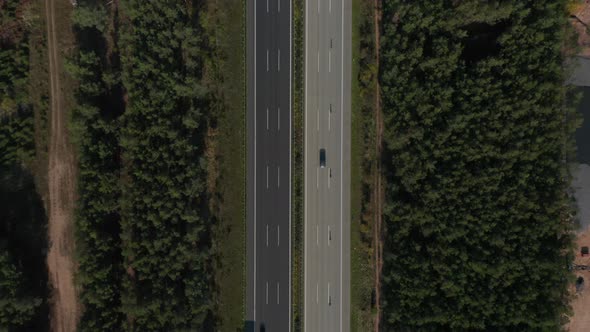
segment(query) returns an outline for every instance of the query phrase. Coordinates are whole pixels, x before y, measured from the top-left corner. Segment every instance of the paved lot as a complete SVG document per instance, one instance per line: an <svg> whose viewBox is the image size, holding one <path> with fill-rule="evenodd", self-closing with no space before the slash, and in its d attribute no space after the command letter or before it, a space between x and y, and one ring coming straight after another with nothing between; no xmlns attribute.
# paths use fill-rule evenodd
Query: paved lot
<svg viewBox="0 0 590 332"><path fill-rule="evenodd" d="M256 331L264 330L269 332L290 330L290 234L291 112L290 102L291 64L291 5L289 0L256 0L248 2L248 127L247 228L248 232L247 247L248 264L247 269L247 300L246 311L247 327Z"/></svg>
<svg viewBox="0 0 590 332"><path fill-rule="evenodd" d="M305 298L304 329L308 332L350 331L350 141L350 111L351 25L350 0L306 0L305 113ZM326 168L320 168L319 152L322 148L326 150Z"/></svg>

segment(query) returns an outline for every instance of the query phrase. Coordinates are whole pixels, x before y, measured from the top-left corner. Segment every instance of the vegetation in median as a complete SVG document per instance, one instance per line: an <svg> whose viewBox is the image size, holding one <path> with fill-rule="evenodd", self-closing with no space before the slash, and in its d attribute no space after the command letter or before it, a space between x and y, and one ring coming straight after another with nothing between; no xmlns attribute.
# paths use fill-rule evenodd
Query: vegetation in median
<svg viewBox="0 0 590 332"><path fill-rule="evenodd" d="M293 331L303 331L304 299L304 199L304 139L304 73L305 69L304 62L304 46L305 28L304 3L300 1L294 1L292 7L292 26L293 32L292 37L292 72L292 116L292 144L291 159L292 165L291 210L292 246L291 275L292 313Z"/></svg>

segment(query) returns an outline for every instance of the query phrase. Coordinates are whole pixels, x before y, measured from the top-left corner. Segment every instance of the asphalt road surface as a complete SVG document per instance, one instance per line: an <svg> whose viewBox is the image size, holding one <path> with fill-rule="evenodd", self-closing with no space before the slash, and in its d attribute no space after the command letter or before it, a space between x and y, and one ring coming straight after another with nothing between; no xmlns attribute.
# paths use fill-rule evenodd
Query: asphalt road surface
<svg viewBox="0 0 590 332"><path fill-rule="evenodd" d="M304 328L306 332L350 331L350 149L350 130L351 0L306 0L305 47L305 227L305 281ZM324 168L320 167L319 154L320 149L326 149L326 164Z"/></svg>
<svg viewBox="0 0 590 332"><path fill-rule="evenodd" d="M291 0L250 0L248 4L247 13L248 89L248 110L247 123L248 127L247 228L247 256L246 329L252 331L290 331L291 305L290 221L291 209L290 201L291 189L291 42Z"/></svg>

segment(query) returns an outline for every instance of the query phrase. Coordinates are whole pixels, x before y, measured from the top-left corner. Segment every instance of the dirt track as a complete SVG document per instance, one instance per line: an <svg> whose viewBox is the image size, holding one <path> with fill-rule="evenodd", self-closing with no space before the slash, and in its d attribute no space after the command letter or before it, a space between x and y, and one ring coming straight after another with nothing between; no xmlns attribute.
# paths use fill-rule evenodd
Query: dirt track
<svg viewBox="0 0 590 332"><path fill-rule="evenodd" d="M68 142L65 110L63 106L60 83L60 55L55 22L55 0L45 0L45 7L49 61L51 107L50 112L49 162L48 173L48 204L49 218L48 225L50 249L48 255L48 262L49 278L53 288L51 303L51 331L66 332L75 331L79 310L77 303L74 276L73 251L74 247L73 224L74 178L74 161L71 148Z"/></svg>

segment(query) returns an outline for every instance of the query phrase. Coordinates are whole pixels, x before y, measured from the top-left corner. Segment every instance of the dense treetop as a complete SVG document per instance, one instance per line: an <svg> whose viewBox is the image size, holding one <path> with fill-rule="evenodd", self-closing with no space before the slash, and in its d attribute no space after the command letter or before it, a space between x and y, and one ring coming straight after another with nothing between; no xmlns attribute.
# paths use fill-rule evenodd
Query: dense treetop
<svg viewBox="0 0 590 332"><path fill-rule="evenodd" d="M45 263L47 249L46 230L46 220L42 203L34 183L29 166L35 154L34 137L34 117L28 89L29 77L29 31L23 15L29 8L29 1L0 1L0 330L40 330L47 329L47 271Z"/></svg>
<svg viewBox="0 0 590 332"><path fill-rule="evenodd" d="M205 166L203 135L207 127L208 93L202 85L202 47L198 5L191 2L124 0L115 8L105 8L101 1L81 0L72 17L76 27L79 50L68 68L79 82L77 96L79 106L74 110L74 130L80 155L80 198L77 222L80 267L81 299L85 306L80 328L84 330L174 331L181 330L211 330L212 312L210 268L210 226L205 201Z"/></svg>
<svg viewBox="0 0 590 332"><path fill-rule="evenodd" d="M381 66L380 76L386 125L385 138L387 154L385 161L388 179L386 218L388 228L384 273L385 319L392 328L415 330L558 330L567 307L567 284L569 276L565 256L571 242L569 212L564 155L571 129L566 124L571 110L565 107L561 48L563 43L565 18L564 1L407 1L390 0L383 3Z"/></svg>

